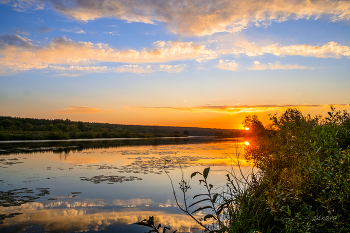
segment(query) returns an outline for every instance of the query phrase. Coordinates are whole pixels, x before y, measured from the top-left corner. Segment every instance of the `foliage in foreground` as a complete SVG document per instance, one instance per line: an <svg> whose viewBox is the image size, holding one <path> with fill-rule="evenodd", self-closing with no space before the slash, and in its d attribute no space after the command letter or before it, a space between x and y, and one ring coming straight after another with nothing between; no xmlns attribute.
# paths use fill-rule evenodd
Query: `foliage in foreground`
<svg viewBox="0 0 350 233"><path fill-rule="evenodd" d="M168 230L170 230L170 228L165 226L163 226L163 230L161 224L156 225L154 221L154 216L149 216L149 218L147 219L143 219L142 221L134 223L134 224L148 227L152 229L147 232L149 233L154 232L158 233L162 232L164 233ZM176 230L171 233L175 233L178 231Z"/></svg>
<svg viewBox="0 0 350 233"><path fill-rule="evenodd" d="M280 116L271 116L271 130L267 130L256 139L255 143L246 149L246 158L256 160L256 167L260 169L259 176L252 179L247 190L241 195L235 197L236 208L230 220L230 232L350 232L350 115L345 111L337 113L333 107L326 118L306 116L296 109L289 109Z"/></svg>
<svg viewBox="0 0 350 233"><path fill-rule="evenodd" d="M210 168L206 168L203 172L195 172L191 176L201 175L199 181L206 193L194 195L192 204L188 204L188 197L186 193L190 187L189 182L182 177L180 185L183 195L182 205L178 200L174 190L175 199L180 209L191 217L207 232L253 233L282 232L350 232L350 116L346 111L340 112L332 108L325 119L320 116L311 117L310 115L305 116L296 109L288 109L280 116L275 115L271 116L271 123L267 130L261 123L256 116L247 116L244 122L245 127L249 127L254 138L250 146L245 148L245 157L255 162L255 167L260 171L247 175L243 174L241 168L239 175L232 172L227 173L227 183L219 190L209 183L208 178ZM195 214L199 211L205 211L206 215L202 218Z"/></svg>

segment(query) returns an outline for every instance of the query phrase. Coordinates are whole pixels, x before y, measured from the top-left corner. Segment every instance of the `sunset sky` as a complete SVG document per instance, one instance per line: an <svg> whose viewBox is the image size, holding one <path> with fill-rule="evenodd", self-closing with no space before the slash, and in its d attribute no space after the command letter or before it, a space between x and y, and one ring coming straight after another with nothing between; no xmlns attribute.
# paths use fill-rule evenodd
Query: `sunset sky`
<svg viewBox="0 0 350 233"><path fill-rule="evenodd" d="M350 108L350 1L332 0L175 0L70 0L0 0L0 115L5 116L62 119L81 121L130 124L186 126L226 128L243 128L241 123L247 114L257 114L267 124L268 114L279 113L289 107L296 107L306 113L325 114L332 103L338 110Z"/></svg>

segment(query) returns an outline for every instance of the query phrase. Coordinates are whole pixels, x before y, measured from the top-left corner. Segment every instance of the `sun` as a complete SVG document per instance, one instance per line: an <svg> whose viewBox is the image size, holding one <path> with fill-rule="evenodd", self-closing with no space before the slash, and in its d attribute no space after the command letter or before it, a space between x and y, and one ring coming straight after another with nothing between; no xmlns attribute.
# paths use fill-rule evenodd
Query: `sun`
<svg viewBox="0 0 350 233"><path fill-rule="evenodd" d="M247 141L246 141L243 143L247 146L249 146L251 144Z"/></svg>
<svg viewBox="0 0 350 233"><path fill-rule="evenodd" d="M245 130L250 130L250 128L249 127L245 127Z"/></svg>

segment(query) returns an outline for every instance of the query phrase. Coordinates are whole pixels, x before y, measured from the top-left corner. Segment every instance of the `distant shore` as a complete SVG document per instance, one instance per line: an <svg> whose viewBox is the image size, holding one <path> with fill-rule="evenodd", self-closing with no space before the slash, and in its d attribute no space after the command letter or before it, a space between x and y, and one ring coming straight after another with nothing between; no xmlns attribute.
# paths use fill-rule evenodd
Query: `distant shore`
<svg viewBox="0 0 350 233"><path fill-rule="evenodd" d="M43 119L23 118L4 116L0 116L0 141L46 140L94 139L98 140L112 138L144 138L167 137L186 137L190 135L203 136L234 137L242 136L242 130L232 129L221 129L189 127L173 126L165 126L133 125L129 125L102 123L81 122L59 119Z"/></svg>
<svg viewBox="0 0 350 233"><path fill-rule="evenodd" d="M187 138L199 138L210 137L214 138L214 136L195 136L175 137L167 137L163 136L165 137L150 137L144 138L146 137L140 138L101 138L81 139L71 139L51 140L14 140L4 141L0 141L0 143L33 143L52 142L65 142L84 141L105 141L124 140L138 140L157 139L168 139Z"/></svg>

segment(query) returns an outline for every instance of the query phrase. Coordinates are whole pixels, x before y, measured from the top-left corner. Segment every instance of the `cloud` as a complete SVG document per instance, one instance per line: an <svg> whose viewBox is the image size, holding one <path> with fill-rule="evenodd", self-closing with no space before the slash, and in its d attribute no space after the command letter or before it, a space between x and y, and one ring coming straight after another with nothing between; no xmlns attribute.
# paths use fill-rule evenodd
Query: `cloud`
<svg viewBox="0 0 350 233"><path fill-rule="evenodd" d="M31 50L27 50L16 48L5 47L3 51L4 55L8 58L15 57L22 61L26 61L28 57L31 61L35 61L56 64L63 64L82 63L91 61L104 62L140 63L164 62L169 61L192 59L211 56L216 53L208 49L206 49L204 45L196 44L192 42L170 41L158 41L154 43L154 48L150 49L146 48L139 51L131 49L122 51L116 50L105 44L94 44L90 42L76 42L63 37L52 39L52 41L44 47L36 48ZM16 35L12 36L17 38L21 36Z"/></svg>
<svg viewBox="0 0 350 233"><path fill-rule="evenodd" d="M328 42L327 44L314 46L310 45L298 45L298 44L286 46L279 46L278 43L266 46L259 46L254 43L244 42L246 41L240 41L240 43L233 46L233 48L219 51L219 53L224 54L245 54L248 56L260 56L264 54L272 54L276 56L303 56L307 57L328 58L340 58L343 56L350 57L350 47L348 46L341 45L335 42Z"/></svg>
<svg viewBox="0 0 350 233"><path fill-rule="evenodd" d="M219 60L219 64L215 66L218 68L222 70L225 70L236 71L238 67L238 65L233 59L232 61L228 60Z"/></svg>
<svg viewBox="0 0 350 233"><path fill-rule="evenodd" d="M73 65L68 67L62 66L53 65L49 65L48 68L56 70L67 71L93 71L104 70L108 69L107 66L74 66Z"/></svg>
<svg viewBox="0 0 350 233"><path fill-rule="evenodd" d="M68 32L72 32L78 34L85 34L86 32L81 29L77 28L73 29L61 29L61 31Z"/></svg>
<svg viewBox="0 0 350 233"><path fill-rule="evenodd" d="M309 67L301 66L294 64L282 64L279 62L266 64L262 64L258 61L254 61L254 65L247 69L254 70L272 70L281 69L285 70L298 69L314 69L313 67Z"/></svg>
<svg viewBox="0 0 350 233"><path fill-rule="evenodd" d="M59 114L85 114L102 113L108 113L112 111L112 109L107 109L103 110L98 108L94 108L85 106L73 106L63 109L54 111L54 113Z"/></svg>
<svg viewBox="0 0 350 233"><path fill-rule="evenodd" d="M129 64L131 65L126 65L120 66L114 69L117 72L128 72L141 74L142 73L151 73L160 71L164 71L170 73L178 73L182 71L183 71L186 66L184 64L180 65L165 65L149 66L151 65L145 66L137 65L133 65Z"/></svg>
<svg viewBox="0 0 350 233"><path fill-rule="evenodd" d="M290 20L307 19L317 19L321 17L328 17L332 22L350 19L350 2L345 0L334 1L318 0L281 0L277 1L273 0L222 0L218 2L214 2L211 0L184 0L180 1L176 0L162 1L134 0L125 1L121 0L87 0L83 1L77 0L68 1L62 0L52 0L48 1L40 0L11 0L13 1L2 0L3 3L11 4L16 10L21 11L28 9L42 9L46 6L54 9L72 19L83 21L87 21L102 18L114 18L128 21L129 22L141 22L150 24L154 24L158 22L164 22L170 31L179 34L190 36L199 36L210 35L219 32L238 32L248 27L255 26L259 27L263 26L267 26L274 22L281 22Z"/></svg>
<svg viewBox="0 0 350 233"><path fill-rule="evenodd" d="M157 63L200 58L207 59L212 59L217 56L212 50L206 49L205 45L197 44L192 42L170 41L156 41L153 48L145 48L141 50L135 50L131 49L125 50L117 50L105 44L94 44L90 42L77 42L70 40L65 37L55 38L47 45L40 47L32 45L29 39L16 35L2 35L0 38L0 46L2 54L0 58L0 67L4 75L5 72L12 73L20 70L39 69L43 69L51 66L60 65L87 65L91 63L107 62L116 63ZM160 65L156 70L166 71L170 70L178 72L184 68L180 66L164 66ZM122 67L115 70L118 72L129 70L130 72L131 67Z"/></svg>
<svg viewBox="0 0 350 233"><path fill-rule="evenodd" d="M21 12L27 11L29 9L40 10L44 9L44 8L46 4L45 0L0 0L0 3L6 4L10 4L16 11Z"/></svg>
<svg viewBox="0 0 350 233"><path fill-rule="evenodd" d="M215 106L209 105L205 106L191 107L139 107L131 106L130 108L144 109L161 110L174 110L192 112L211 112L227 114L249 113L268 112L284 111L288 108L297 108L302 110L311 109L329 109L331 105L312 105L306 104L304 105L235 105L231 106L227 105ZM334 107L339 108L345 108L343 107L349 108L350 106L349 104L333 104Z"/></svg>
<svg viewBox="0 0 350 233"><path fill-rule="evenodd" d="M44 33L52 31L56 30L55 29L50 27L40 27L38 30L39 33Z"/></svg>
<svg viewBox="0 0 350 233"><path fill-rule="evenodd" d="M155 41L152 48L145 48L138 50L133 49L119 50L112 47L107 44L86 42L81 41L77 42L64 37L53 38L48 44L42 46L34 45L30 39L22 36L5 34L0 36L0 75L12 75L21 71L26 71L34 69L47 69L86 72L103 72L105 71L116 72L150 73L159 71L174 72L179 72L184 69L184 65L151 65L151 69L147 66L138 65L144 63L165 63L173 61L195 60L199 62L215 59L223 55L234 55L245 54L248 56L259 56L268 53L278 56L307 56L321 58L333 58L350 57L350 47L331 42L323 45L314 46L308 45L298 45L280 46L276 44L261 46L245 41L241 41L232 45L230 49L221 49L213 50L200 43L177 41ZM294 65L271 64L267 65L260 64L260 66L251 67L247 69L300 69L313 68ZM221 59L215 67L225 70L237 70L238 64L233 60L225 60ZM115 63L125 63L128 65L118 66L114 66ZM102 66L94 65L97 63L109 63Z"/></svg>
<svg viewBox="0 0 350 233"><path fill-rule="evenodd" d="M134 207L141 206L146 209L147 204L153 204L153 200L147 199L113 200L113 203L107 205L103 200L93 199L88 200L67 202L65 201L50 202L45 205L38 202L28 203L18 206L13 206L8 208L0 207L1 212L5 214L18 213L22 213L14 218L4 220L3 228L14 227L17 229L25 229L29 226L35 225L50 232L63 232L78 231L82 232L91 231L99 231L104 230L109 226L121 224L133 224L154 215L156 224L160 223L164 226L168 226L181 232L190 232L192 228L199 227L189 216L182 214L176 214L163 211L155 210L143 211ZM172 204L169 200L165 203L156 203L160 206L168 207ZM91 207L96 207L91 212ZM123 209L120 205L127 207ZM119 209L114 207L119 205Z"/></svg>
<svg viewBox="0 0 350 233"><path fill-rule="evenodd" d="M31 40L25 37L22 37L18 35L12 35L7 34L3 35L0 35L0 49L10 48L13 47L17 47L21 48L32 49L34 48L34 46L31 42Z"/></svg>
<svg viewBox="0 0 350 233"><path fill-rule="evenodd" d="M16 33L17 35L20 34L26 35L30 35L30 33L28 32L21 31L15 30L13 31L15 35Z"/></svg>

